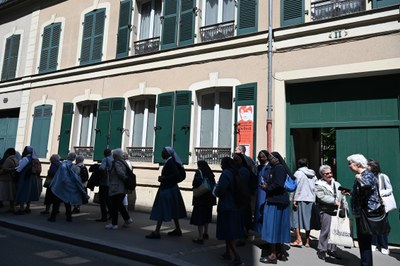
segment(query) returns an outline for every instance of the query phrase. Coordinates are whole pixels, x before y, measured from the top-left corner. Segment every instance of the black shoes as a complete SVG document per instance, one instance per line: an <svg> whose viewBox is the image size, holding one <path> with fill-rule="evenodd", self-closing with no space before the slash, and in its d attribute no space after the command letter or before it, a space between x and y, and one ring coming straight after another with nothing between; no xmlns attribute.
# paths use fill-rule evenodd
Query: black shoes
<svg viewBox="0 0 400 266"><path fill-rule="evenodd" d="M325 262L326 256L326 252L324 251L318 251L317 254L319 259L324 260Z"/></svg>
<svg viewBox="0 0 400 266"><path fill-rule="evenodd" d="M337 254L336 251L329 251L328 250L327 255L336 259L340 260L343 258Z"/></svg>
<svg viewBox="0 0 400 266"><path fill-rule="evenodd" d="M261 257L259 261L262 263L267 264L277 264L277 257L273 258L267 257Z"/></svg>
<svg viewBox="0 0 400 266"><path fill-rule="evenodd" d="M72 211L72 214L76 214L80 213L80 208L75 207Z"/></svg>
<svg viewBox="0 0 400 266"><path fill-rule="evenodd" d="M159 239L161 238L160 234L155 232L151 232L150 234L145 236L147 239Z"/></svg>
<svg viewBox="0 0 400 266"><path fill-rule="evenodd" d="M167 233L168 236L182 236L182 234L181 230L175 229L174 230Z"/></svg>

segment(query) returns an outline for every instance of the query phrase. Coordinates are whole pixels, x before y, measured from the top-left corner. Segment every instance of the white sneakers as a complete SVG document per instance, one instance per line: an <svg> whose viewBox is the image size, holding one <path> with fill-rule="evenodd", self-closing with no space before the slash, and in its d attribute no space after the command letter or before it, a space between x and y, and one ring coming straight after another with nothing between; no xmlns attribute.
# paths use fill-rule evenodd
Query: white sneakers
<svg viewBox="0 0 400 266"><path fill-rule="evenodd" d="M385 255L389 255L390 251L389 253L389 249L387 249L381 248L381 253ZM373 252L377 250L376 246L375 245L371 245L371 249Z"/></svg>
<svg viewBox="0 0 400 266"><path fill-rule="evenodd" d="M381 248L381 253L385 255L389 255L389 249L387 249Z"/></svg>
<svg viewBox="0 0 400 266"><path fill-rule="evenodd" d="M105 229L114 230L118 229L118 225L108 224L105 226Z"/></svg>

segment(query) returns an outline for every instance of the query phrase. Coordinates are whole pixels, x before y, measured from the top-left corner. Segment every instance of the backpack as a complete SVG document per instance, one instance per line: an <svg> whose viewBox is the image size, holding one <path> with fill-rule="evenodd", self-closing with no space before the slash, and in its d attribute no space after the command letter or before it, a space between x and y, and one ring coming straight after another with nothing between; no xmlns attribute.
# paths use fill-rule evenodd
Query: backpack
<svg viewBox="0 0 400 266"><path fill-rule="evenodd" d="M79 175L81 178L81 182L83 183L87 181L88 181L89 177L88 171L86 167L82 165L83 166L79 166L80 170L80 174Z"/></svg>
<svg viewBox="0 0 400 266"><path fill-rule="evenodd" d="M179 183L183 181L184 179L185 181L186 176L186 172L182 164L181 166L179 163L176 163L177 169L178 167L179 176L177 176L177 183Z"/></svg>
<svg viewBox="0 0 400 266"><path fill-rule="evenodd" d="M126 177L123 181L125 185L126 189L130 190L134 190L136 186L136 176L130 168L130 167L123 162L123 166L124 165L126 169L126 173L127 179Z"/></svg>
<svg viewBox="0 0 400 266"><path fill-rule="evenodd" d="M42 170L40 161L37 159L32 159L32 170L31 172L32 174L38 176L39 178Z"/></svg>
<svg viewBox="0 0 400 266"><path fill-rule="evenodd" d="M294 192L296 190L297 186L297 184L296 179L292 179L290 175L288 174L287 174L284 187L287 192Z"/></svg>
<svg viewBox="0 0 400 266"><path fill-rule="evenodd" d="M248 181L240 175L240 173L239 172L234 175L234 195L236 207L240 209L247 207L251 200L251 193Z"/></svg>
<svg viewBox="0 0 400 266"><path fill-rule="evenodd" d="M100 185L100 172L99 168L100 164L95 164L89 167L89 171L92 173L90 177L86 186L88 188L92 191L93 191L95 187Z"/></svg>

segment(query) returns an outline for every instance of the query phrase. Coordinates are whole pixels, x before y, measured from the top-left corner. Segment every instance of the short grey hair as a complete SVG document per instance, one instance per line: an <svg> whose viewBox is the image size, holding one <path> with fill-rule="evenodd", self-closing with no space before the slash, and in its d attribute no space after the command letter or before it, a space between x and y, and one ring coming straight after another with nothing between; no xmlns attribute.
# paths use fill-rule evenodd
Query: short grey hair
<svg viewBox="0 0 400 266"><path fill-rule="evenodd" d="M322 176L324 172L324 170L328 169L331 170L331 166L327 165L321 165L319 169L319 174Z"/></svg>
<svg viewBox="0 0 400 266"><path fill-rule="evenodd" d="M238 145L237 147L240 149L243 154L245 154L246 150L246 146L244 145Z"/></svg>
<svg viewBox="0 0 400 266"><path fill-rule="evenodd" d="M363 168L367 168L368 164L368 162L364 155L360 154L355 154L348 156L347 159L348 162L352 162L358 165Z"/></svg>
<svg viewBox="0 0 400 266"><path fill-rule="evenodd" d="M68 152L67 159L67 160L74 161L76 158L76 153L74 152L70 152L69 154Z"/></svg>
<svg viewBox="0 0 400 266"><path fill-rule="evenodd" d="M79 164L77 163L82 163L84 160L84 156L80 155L79 154L76 158L76 163Z"/></svg>
<svg viewBox="0 0 400 266"><path fill-rule="evenodd" d="M112 150L112 154L114 159L123 159L123 150L119 148Z"/></svg>
<svg viewBox="0 0 400 266"><path fill-rule="evenodd" d="M129 154L127 152L123 152L123 158L124 160L128 160L129 158Z"/></svg>

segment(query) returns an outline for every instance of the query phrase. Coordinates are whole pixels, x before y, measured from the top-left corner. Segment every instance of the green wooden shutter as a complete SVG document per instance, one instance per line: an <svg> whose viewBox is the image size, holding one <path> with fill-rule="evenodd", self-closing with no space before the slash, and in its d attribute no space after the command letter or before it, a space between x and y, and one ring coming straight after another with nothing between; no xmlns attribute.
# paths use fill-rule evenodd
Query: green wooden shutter
<svg viewBox="0 0 400 266"><path fill-rule="evenodd" d="M191 111L192 101L191 97L192 97L191 91L177 91L176 94L175 103L174 118L173 145L174 149L180 157L183 163L188 165L189 153L190 133Z"/></svg>
<svg viewBox="0 0 400 266"><path fill-rule="evenodd" d="M57 68L57 64L59 48L61 28L61 23L56 23L48 26L44 28L42 46L40 58L39 73L43 73L51 71L55 71Z"/></svg>
<svg viewBox="0 0 400 266"><path fill-rule="evenodd" d="M99 101L98 106L97 123L96 121L94 151L93 160L99 161L104 157L103 154L104 149L109 148L109 131L110 121L111 99L104 99Z"/></svg>
<svg viewBox="0 0 400 266"><path fill-rule="evenodd" d="M105 21L105 8L93 11L85 15L83 35L82 42L82 47L81 51L80 64L83 65L91 63L99 62L101 61L103 44L104 27Z"/></svg>
<svg viewBox="0 0 400 266"><path fill-rule="evenodd" d="M33 121L31 137L31 145L35 150L39 158L46 158L48 141L49 132L52 113L52 105L43 105L35 108L33 116Z"/></svg>
<svg viewBox="0 0 400 266"><path fill-rule="evenodd" d="M1 80L7 80L14 79L16 76L16 71L18 59L18 55L20 42L20 35L14 35L6 39L6 45L3 64Z"/></svg>
<svg viewBox="0 0 400 266"><path fill-rule="evenodd" d="M400 4L400 0L374 0L372 1L372 5L373 9L375 9L389 6L398 5Z"/></svg>
<svg viewBox="0 0 400 266"><path fill-rule="evenodd" d="M68 154L70 150L69 148L71 132L72 119L73 115L73 103L65 102L64 104L63 102L63 107L61 125L59 140L58 155L59 153L60 158L65 159L66 159Z"/></svg>
<svg viewBox="0 0 400 266"><path fill-rule="evenodd" d="M179 27L180 25L179 38L179 46L183 46L193 44L194 42L195 15L194 11L195 5L195 1L193 0L181 0L181 5L180 20Z"/></svg>
<svg viewBox="0 0 400 266"><path fill-rule="evenodd" d="M178 0L164 0L163 4L164 8L164 16L162 29L161 48L162 49L168 49L176 47L177 41L177 29L178 21L177 23L178 15Z"/></svg>
<svg viewBox="0 0 400 266"><path fill-rule="evenodd" d="M249 151L253 158L255 157L256 153L256 132L257 130L256 125L257 117L256 113L257 107L257 83L251 83L247 84L243 84L236 87L235 106L235 120L236 128L235 141L235 145L239 143L239 141L242 136L244 137L245 132L242 129L242 133L238 128L239 128L236 121L239 121L239 117L238 108L241 106L252 106L253 118L253 133L251 137L252 138L248 144L252 145Z"/></svg>
<svg viewBox="0 0 400 266"><path fill-rule="evenodd" d="M5 150L11 147L15 147L16 140L16 136L18 124L18 117L2 117L4 118L0 118L0 156L4 155Z"/></svg>
<svg viewBox="0 0 400 266"><path fill-rule="evenodd" d="M239 0L238 11L238 25L237 34L240 35L252 33L257 32L258 28L258 0Z"/></svg>
<svg viewBox="0 0 400 266"><path fill-rule="evenodd" d="M120 6L119 24L117 40L117 51L116 58L128 57L129 53L129 44L131 28L132 1L130 0L124 0L126 1L121 1Z"/></svg>
<svg viewBox="0 0 400 266"><path fill-rule="evenodd" d="M289 26L304 23L304 11L305 9L304 0L281 0L281 25L284 26Z"/></svg>
<svg viewBox="0 0 400 266"><path fill-rule="evenodd" d="M157 111L156 118L155 136L154 151L154 163L162 163L163 161L161 154L162 149L166 146L171 146L172 140L173 111L174 97L174 92L169 92L158 95Z"/></svg>
<svg viewBox="0 0 400 266"><path fill-rule="evenodd" d="M109 147L110 149L121 148L122 135L123 131L124 112L125 108L125 102L124 98L113 98L111 101L110 123L110 130L109 128L110 136L110 140Z"/></svg>

